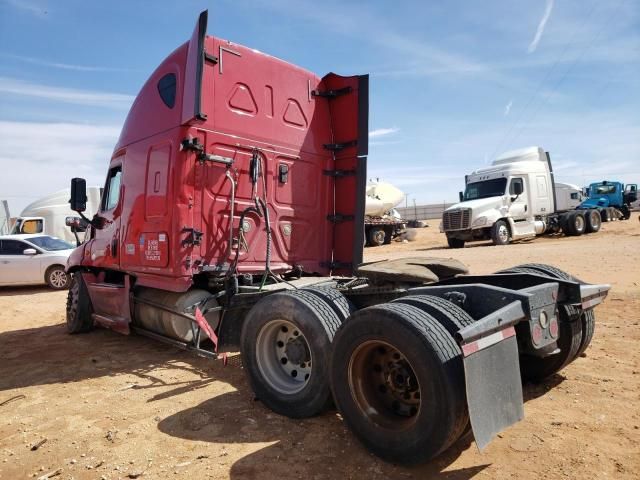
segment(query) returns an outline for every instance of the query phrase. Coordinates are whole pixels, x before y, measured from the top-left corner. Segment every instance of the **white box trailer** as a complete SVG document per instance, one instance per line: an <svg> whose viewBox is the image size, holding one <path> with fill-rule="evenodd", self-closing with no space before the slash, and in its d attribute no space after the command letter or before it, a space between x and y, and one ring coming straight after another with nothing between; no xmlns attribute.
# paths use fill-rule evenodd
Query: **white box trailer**
<svg viewBox="0 0 640 480"><path fill-rule="evenodd" d="M43 234L56 237L75 244L76 239L70 227L66 225L66 217L77 217L77 213L72 211L69 204L70 194L70 189L68 188L53 193L33 202L27 206L16 220L11 232L13 234ZM92 217L99 209L102 188L98 187L88 187L87 192L87 216Z"/></svg>

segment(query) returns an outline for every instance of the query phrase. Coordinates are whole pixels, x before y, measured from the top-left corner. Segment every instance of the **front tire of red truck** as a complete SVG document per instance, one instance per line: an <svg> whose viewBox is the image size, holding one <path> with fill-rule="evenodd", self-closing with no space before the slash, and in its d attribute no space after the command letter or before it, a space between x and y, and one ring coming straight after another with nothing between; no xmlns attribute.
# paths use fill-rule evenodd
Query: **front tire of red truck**
<svg viewBox="0 0 640 480"><path fill-rule="evenodd" d="M331 382L335 403L345 422L366 447L385 460L405 464L415 464L429 460L448 448L459 438L468 423L463 366L460 348L444 327L430 315L415 306L401 303L389 303L366 308L357 312L340 328L335 338L331 363Z"/></svg>
<svg viewBox="0 0 640 480"><path fill-rule="evenodd" d="M311 291L297 290L270 294L259 301L249 312L244 323L241 336L242 362L253 390L259 400L276 413L293 418L306 418L320 413L330 404L329 369L331 342L342 321L340 317L328 302Z"/></svg>
<svg viewBox="0 0 640 480"><path fill-rule="evenodd" d="M67 331L72 334L88 332L92 330L93 326L93 321L92 317L93 309L89 295L85 284L80 272L78 272L72 275L67 297L66 320Z"/></svg>

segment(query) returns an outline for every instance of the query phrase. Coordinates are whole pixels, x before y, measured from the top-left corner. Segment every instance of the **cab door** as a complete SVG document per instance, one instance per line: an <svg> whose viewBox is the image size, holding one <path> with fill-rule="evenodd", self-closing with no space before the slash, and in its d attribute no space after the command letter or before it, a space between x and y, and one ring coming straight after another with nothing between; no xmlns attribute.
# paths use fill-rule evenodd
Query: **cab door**
<svg viewBox="0 0 640 480"><path fill-rule="evenodd" d="M508 192L510 204L509 209L510 216L516 223L523 221L531 215L529 202L530 194L527 189L528 187L524 177L512 177L509 183ZM515 185L519 183L522 185L522 192L519 196L515 194L516 189Z"/></svg>
<svg viewBox="0 0 640 480"><path fill-rule="evenodd" d="M634 202L637 201L638 197L637 184L628 184L625 186L624 195L624 202L629 204Z"/></svg>
<svg viewBox="0 0 640 480"><path fill-rule="evenodd" d="M35 248L19 240L10 239L0 240L0 285L44 283L44 278L41 274L40 261L40 257L38 254L32 255L25 255L23 252L27 249L33 249L37 251Z"/></svg>
<svg viewBox="0 0 640 480"><path fill-rule="evenodd" d="M105 188L100 207L95 217L97 226L91 246L91 263L97 267L118 269L120 265L120 229L124 190L122 183L124 156L113 159L107 177Z"/></svg>

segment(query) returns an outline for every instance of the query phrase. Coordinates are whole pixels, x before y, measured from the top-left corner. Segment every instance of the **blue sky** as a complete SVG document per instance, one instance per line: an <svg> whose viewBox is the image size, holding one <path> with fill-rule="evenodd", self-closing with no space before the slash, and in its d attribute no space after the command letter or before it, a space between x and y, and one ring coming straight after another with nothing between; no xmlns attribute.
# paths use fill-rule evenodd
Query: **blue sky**
<svg viewBox="0 0 640 480"><path fill-rule="evenodd" d="M209 33L252 47L322 74L332 71L342 74L371 74L369 175L394 183L419 203L456 200L465 173L483 166L502 151L538 144L550 151L559 180L582 184L604 178L640 182L640 2L629 0L504 0L428 2L421 1L311 2L299 0L229 1L172 1L0 0L0 199L8 199L14 216L33 199L67 186L72 176L84 176L90 184L102 184L109 158L129 106L144 81L162 59L190 36L199 11L209 8Z"/></svg>

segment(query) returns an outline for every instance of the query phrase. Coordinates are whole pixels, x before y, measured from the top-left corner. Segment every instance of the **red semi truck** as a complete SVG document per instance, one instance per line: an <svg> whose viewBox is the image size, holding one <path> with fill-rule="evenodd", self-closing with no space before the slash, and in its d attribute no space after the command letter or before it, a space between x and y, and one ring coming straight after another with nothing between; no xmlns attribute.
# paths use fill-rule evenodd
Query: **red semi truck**
<svg viewBox="0 0 640 480"><path fill-rule="evenodd" d="M333 402L357 437L377 455L396 462L415 463L434 457L471 430L481 448L500 430L524 417L521 377L539 379L555 373L577 357L590 343L594 325L593 307L605 299L609 286L586 284L548 265L531 264L493 275L473 276L455 260L418 258L362 264L368 132L368 76L320 76L246 47L206 35L207 13L203 11L190 40L171 53L152 74L134 101L111 159L100 209L90 221L88 239L69 257L68 270L73 276L67 302L67 327L70 333L88 332L97 324L126 334L133 331L214 358L224 352L240 350L250 384L261 401L276 412L295 418L316 415ZM87 197L84 179L72 179L71 207L82 215Z"/></svg>

